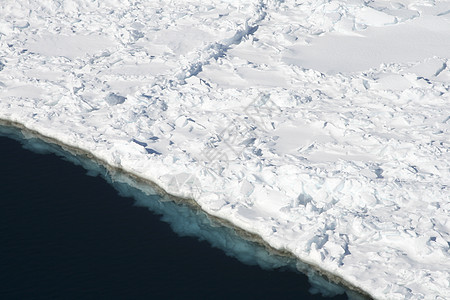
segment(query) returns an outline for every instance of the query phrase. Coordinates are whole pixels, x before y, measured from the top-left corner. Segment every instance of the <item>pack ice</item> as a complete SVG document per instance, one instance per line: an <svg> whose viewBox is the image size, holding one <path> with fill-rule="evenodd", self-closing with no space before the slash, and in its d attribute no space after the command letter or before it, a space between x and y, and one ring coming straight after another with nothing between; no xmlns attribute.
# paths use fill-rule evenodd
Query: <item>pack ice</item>
<svg viewBox="0 0 450 300"><path fill-rule="evenodd" d="M108 0L100 1L17 0L0 2L0 119L13 122L57 140L62 144L80 148L113 166L154 182L172 195L194 199L206 213L227 220L243 230L256 234L273 247L284 250L378 299L450 299L450 148L450 66L450 0L349 1L268 1L175 0L171 1Z"/></svg>

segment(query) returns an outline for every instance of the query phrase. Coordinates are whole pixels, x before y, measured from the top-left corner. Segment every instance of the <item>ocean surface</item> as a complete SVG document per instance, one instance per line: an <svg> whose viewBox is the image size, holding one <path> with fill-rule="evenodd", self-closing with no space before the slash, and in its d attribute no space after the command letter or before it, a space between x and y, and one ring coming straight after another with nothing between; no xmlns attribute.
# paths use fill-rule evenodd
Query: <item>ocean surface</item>
<svg viewBox="0 0 450 300"><path fill-rule="evenodd" d="M306 276L292 272L274 270L270 271L244 264L205 242L193 237L181 237L174 233L168 224L160 220L160 216L151 212L146 208L135 206L133 199L120 196L116 190L102 178L87 176L85 170L53 154L38 154L25 149L15 140L0 136L0 299L241 299L323 299L319 296L308 293L310 287ZM330 299L347 299L341 295Z"/></svg>

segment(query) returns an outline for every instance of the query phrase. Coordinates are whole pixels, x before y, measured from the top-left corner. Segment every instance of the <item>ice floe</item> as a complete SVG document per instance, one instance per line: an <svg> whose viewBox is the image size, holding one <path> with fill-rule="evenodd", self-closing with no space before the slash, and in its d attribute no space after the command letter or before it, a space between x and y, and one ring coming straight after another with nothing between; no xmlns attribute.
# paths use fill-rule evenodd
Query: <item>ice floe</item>
<svg viewBox="0 0 450 300"><path fill-rule="evenodd" d="M14 122L73 147L81 148L109 164L156 183L168 193L193 199L208 214L227 220L243 230L256 234L273 247L293 254L303 261L317 266L380 299L450 299L450 194L449 190L450 174L450 70L448 63L450 48L450 2L429 0L371 1L110 1L46 1L20 0L0 2L0 118Z"/></svg>

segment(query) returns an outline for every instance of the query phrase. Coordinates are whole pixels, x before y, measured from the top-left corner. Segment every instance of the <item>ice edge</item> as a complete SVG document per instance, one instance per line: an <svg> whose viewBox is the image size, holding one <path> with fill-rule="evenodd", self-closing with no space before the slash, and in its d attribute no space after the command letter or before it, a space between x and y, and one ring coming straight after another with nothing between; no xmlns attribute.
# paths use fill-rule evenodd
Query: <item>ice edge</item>
<svg viewBox="0 0 450 300"><path fill-rule="evenodd" d="M238 236L245 240L259 244L263 247L271 254L293 259L310 267L313 272L331 282L342 286L352 292L357 293L356 297L361 297L364 299L376 299L370 293L343 278L332 273L322 268L318 265L305 261L291 252L285 249L277 249L264 240L258 234L244 230L227 220L212 215L201 209L200 205L192 198L186 198L173 195L167 192L155 182L148 179L144 178L121 167L111 165L94 154L79 147L68 145L54 138L45 135L35 130L28 128L23 124L18 122L0 118L0 126L11 127L17 129L31 137L36 138L48 144L53 144L59 146L65 151L75 156L82 156L105 168L110 174L119 174L127 176L139 185L148 185L160 196L170 200L178 204L183 204L188 205L192 210L201 211L211 220L223 226L230 228L235 231ZM298 271L305 273L304 269ZM138 185L133 187L140 189Z"/></svg>

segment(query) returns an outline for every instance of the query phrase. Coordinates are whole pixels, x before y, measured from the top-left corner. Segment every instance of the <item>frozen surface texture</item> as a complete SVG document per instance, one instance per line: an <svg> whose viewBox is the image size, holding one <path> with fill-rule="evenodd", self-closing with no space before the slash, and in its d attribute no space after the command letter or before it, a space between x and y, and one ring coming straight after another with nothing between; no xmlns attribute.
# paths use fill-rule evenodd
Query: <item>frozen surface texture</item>
<svg viewBox="0 0 450 300"><path fill-rule="evenodd" d="M380 299L450 299L450 89L450 1L425 0L375 1L198 1L144 1L19 0L0 2L0 118L13 121L67 144L83 148L108 162L153 181L172 194L192 198L208 213L228 220L241 228L259 235L275 248L286 249L308 263L314 264L348 281Z"/></svg>

